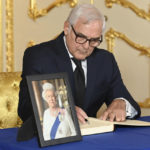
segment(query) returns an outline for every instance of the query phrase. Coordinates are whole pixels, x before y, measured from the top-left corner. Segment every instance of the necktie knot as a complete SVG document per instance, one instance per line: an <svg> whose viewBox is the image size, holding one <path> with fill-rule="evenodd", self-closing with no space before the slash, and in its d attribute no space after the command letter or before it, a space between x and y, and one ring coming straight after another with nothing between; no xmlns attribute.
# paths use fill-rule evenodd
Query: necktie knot
<svg viewBox="0 0 150 150"><path fill-rule="evenodd" d="M81 60L77 60L77 59L73 57L72 60L73 60L77 67L81 67Z"/></svg>

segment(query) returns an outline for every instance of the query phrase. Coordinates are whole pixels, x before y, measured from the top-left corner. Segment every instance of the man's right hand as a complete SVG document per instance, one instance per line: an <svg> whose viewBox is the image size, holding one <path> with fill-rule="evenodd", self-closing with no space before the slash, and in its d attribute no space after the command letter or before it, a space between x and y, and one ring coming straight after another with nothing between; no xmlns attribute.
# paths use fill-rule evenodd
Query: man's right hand
<svg viewBox="0 0 150 150"><path fill-rule="evenodd" d="M77 106L75 106L76 111L78 119L80 122L85 124L86 123L85 119L89 119L88 118L87 114L84 112L84 110Z"/></svg>

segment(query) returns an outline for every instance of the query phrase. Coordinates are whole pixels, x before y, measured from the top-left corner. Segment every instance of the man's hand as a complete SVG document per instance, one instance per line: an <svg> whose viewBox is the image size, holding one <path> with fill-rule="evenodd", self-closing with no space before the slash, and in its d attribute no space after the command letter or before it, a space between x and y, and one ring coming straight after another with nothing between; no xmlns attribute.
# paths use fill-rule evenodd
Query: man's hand
<svg viewBox="0 0 150 150"><path fill-rule="evenodd" d="M120 99L116 99L114 100L113 100L111 104L109 106L104 112L101 116L100 119L102 120L117 121L125 121L126 117L126 105L125 101L124 101Z"/></svg>
<svg viewBox="0 0 150 150"><path fill-rule="evenodd" d="M88 118L87 114L84 112L84 110L77 106L75 107L78 119L81 123L86 123L85 119L89 119Z"/></svg>

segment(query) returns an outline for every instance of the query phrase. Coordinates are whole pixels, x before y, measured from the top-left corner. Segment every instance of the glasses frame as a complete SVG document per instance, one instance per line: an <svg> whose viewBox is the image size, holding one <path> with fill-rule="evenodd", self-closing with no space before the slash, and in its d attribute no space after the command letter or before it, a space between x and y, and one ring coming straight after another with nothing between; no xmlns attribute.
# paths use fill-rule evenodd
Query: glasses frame
<svg viewBox="0 0 150 150"><path fill-rule="evenodd" d="M76 37L75 38L75 42L79 44L83 44L87 42L88 41L89 41L89 45L92 47L96 47L100 45L101 44L103 40L103 36L101 35L99 40L96 41L100 43L96 46L92 46L90 43L94 41L94 39L88 39L87 37L83 37L81 38L85 38L85 41L83 42L78 42L77 39L79 37L81 37L81 36L77 34L72 24L71 26L73 31Z"/></svg>

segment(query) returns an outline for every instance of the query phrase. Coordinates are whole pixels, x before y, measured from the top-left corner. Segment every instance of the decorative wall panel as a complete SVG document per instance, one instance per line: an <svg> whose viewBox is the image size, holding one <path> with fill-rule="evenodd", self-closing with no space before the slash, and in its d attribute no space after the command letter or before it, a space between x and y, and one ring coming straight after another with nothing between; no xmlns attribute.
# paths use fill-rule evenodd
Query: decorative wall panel
<svg viewBox="0 0 150 150"><path fill-rule="evenodd" d="M13 37L14 39L13 30L13 0L6 0L6 71L9 72L13 72L14 70L14 41Z"/></svg>
<svg viewBox="0 0 150 150"><path fill-rule="evenodd" d="M135 64L139 67L137 63L142 60L141 64L144 64L142 69L143 75L141 78L144 79L145 85L141 91L141 88L136 86L136 83L131 84L130 79L132 82L132 76L137 79L137 82L140 80L138 76L139 72L133 72L132 71L133 75L130 74L132 69L126 69L130 71L125 70L124 65L121 69L125 75L125 80L127 81L127 85L129 85L135 94L137 100L142 100L150 94L150 85L149 83L150 79L148 76L147 66L150 65L150 61L148 61L150 54L149 36L150 34L148 25L150 20L150 11L146 11L146 9L141 7L146 5L148 5L144 3L149 0L143 0L141 5L137 5L137 3L142 1L138 0L97 0L44 0L46 1L40 0L4 0L6 8L5 9L5 14L1 13L1 14L6 16L4 21L6 25L5 32L6 30L5 36L0 33L0 42L6 45L0 45L0 71L22 71L22 60L25 49L29 46L53 39L58 34L63 31L63 23L68 15L71 9L78 3L91 3L100 8L103 13L107 16L108 20L106 26L106 32L105 36L106 38L100 47L104 48L108 47L109 51L116 53L118 47L121 48L119 57L131 56L133 53L136 58L132 58ZM2 28L2 19L0 15L0 31L1 32ZM130 67L130 63L126 61L125 64ZM139 56L137 51L141 54L146 56ZM142 92L144 95L140 96ZM121 57L120 59L121 63L122 63ZM129 49L131 51L126 51ZM0 10L2 12L1 7ZM121 14L125 16L121 16Z"/></svg>
<svg viewBox="0 0 150 150"><path fill-rule="evenodd" d="M2 71L3 63L3 57L2 54L3 56L2 49L2 41L3 43L2 36L2 0L0 0L0 73Z"/></svg>

